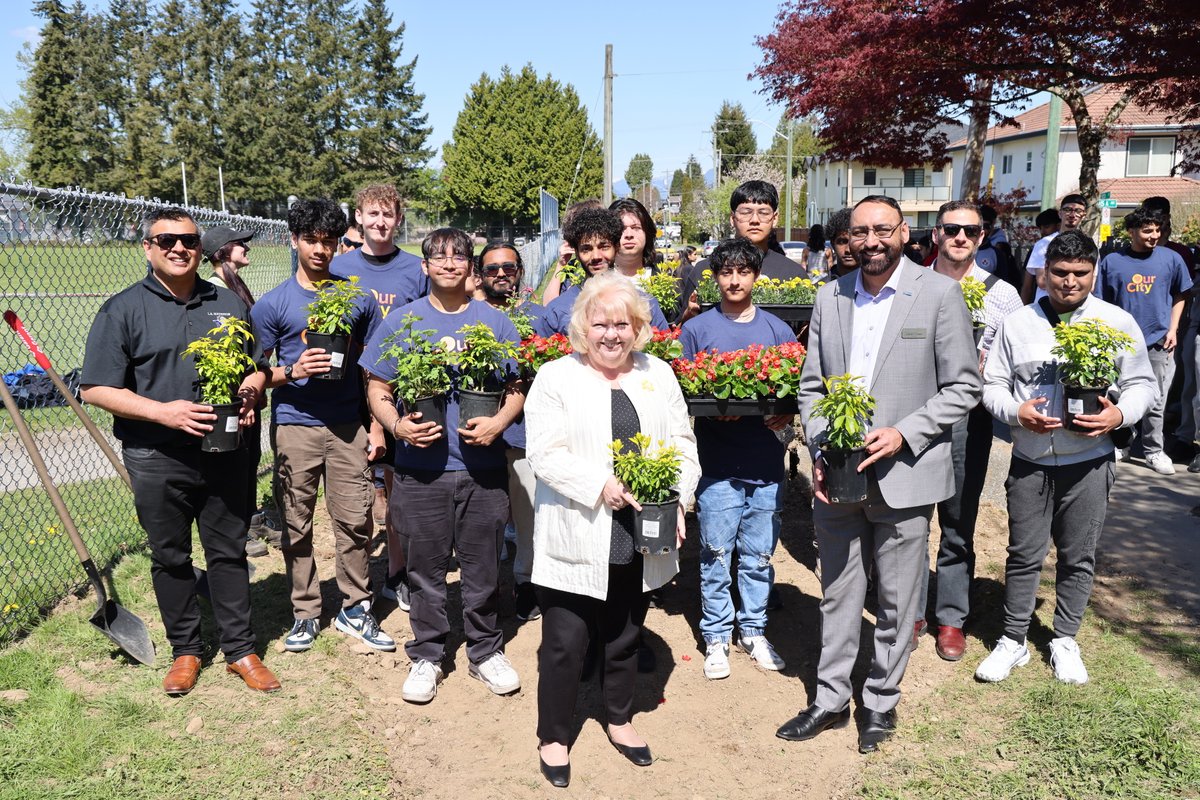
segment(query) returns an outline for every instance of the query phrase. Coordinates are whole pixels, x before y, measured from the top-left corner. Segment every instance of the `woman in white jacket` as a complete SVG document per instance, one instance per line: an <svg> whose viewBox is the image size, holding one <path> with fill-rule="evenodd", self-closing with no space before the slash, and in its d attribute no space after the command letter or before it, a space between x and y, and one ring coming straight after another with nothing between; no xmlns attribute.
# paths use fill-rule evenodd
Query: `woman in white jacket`
<svg viewBox="0 0 1200 800"><path fill-rule="evenodd" d="M588 280L573 309L569 331L574 354L541 367L526 402L527 456L536 476L533 575L543 613L543 638L539 653L538 728L541 771L553 785L566 786L569 781L568 749L578 685L591 628L595 629L603 655L606 732L614 747L633 763L644 766L653 761L648 747L631 724L637 647L646 593L665 584L678 572L678 553L644 556L633 549L631 507L639 507L629 491L614 475L609 444L615 439L627 439L639 431L681 451L677 536L683 540L685 508L691 505L699 474L695 443L681 391L669 365L638 352L651 334L649 305L628 279L611 273Z"/></svg>

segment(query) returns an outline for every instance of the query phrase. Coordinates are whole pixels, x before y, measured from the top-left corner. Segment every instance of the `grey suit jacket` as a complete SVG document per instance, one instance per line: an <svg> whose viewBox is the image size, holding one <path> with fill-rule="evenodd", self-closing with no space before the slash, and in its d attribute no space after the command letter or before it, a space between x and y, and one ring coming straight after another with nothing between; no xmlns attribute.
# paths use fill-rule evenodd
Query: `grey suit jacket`
<svg viewBox="0 0 1200 800"><path fill-rule="evenodd" d="M896 427L906 442L898 454L875 464L872 468L884 500L894 509L933 504L953 496L954 482L949 429L980 401L982 386L969 315L957 282L904 258L897 291L893 297L869 388L877 403L871 428ZM823 378L847 373L852 339L856 274L852 272L818 291L810 327L807 357L802 371L798 400L803 424L814 456L825 438L826 420L812 416L813 405L825 392Z"/></svg>

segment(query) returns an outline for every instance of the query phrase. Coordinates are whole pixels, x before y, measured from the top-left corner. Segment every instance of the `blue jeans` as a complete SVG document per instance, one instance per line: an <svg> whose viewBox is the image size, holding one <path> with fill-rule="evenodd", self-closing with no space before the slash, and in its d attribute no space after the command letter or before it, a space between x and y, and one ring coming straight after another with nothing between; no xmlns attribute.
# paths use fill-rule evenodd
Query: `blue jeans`
<svg viewBox="0 0 1200 800"><path fill-rule="evenodd" d="M738 556L737 571L741 607L737 614L737 624L742 637L764 635L767 620L766 609L771 582L770 561L778 541L781 524L782 497L779 483L755 484L734 479L722 480L700 478L697 497L697 513L700 524L702 617L699 628L706 642L730 642L735 617L731 593L730 559L735 548Z"/></svg>

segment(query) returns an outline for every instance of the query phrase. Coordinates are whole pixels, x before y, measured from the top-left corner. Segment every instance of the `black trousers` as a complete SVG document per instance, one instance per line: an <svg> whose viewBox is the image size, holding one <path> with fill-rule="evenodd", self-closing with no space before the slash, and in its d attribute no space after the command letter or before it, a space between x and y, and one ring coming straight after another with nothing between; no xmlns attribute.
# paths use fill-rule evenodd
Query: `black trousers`
<svg viewBox="0 0 1200 800"><path fill-rule="evenodd" d="M245 549L248 521L247 449L217 455L190 448L157 449L126 446L123 452L124 462L132 480L136 512L150 544L152 581L164 626L175 657L186 655L202 656L201 616L196 594L192 558L192 525L196 522L205 556L212 607L219 632L219 645L230 664L255 651L255 641L251 626L249 584Z"/></svg>
<svg viewBox="0 0 1200 800"><path fill-rule="evenodd" d="M607 724L615 726L626 724L631 720L637 665L637 652L648 599L642 592L643 561L640 554L635 554L630 564L609 566L608 594L605 600L537 586L542 615L542 641L539 649L538 720L537 734L541 741L569 744L579 683L592 630L603 647L603 690Z"/></svg>

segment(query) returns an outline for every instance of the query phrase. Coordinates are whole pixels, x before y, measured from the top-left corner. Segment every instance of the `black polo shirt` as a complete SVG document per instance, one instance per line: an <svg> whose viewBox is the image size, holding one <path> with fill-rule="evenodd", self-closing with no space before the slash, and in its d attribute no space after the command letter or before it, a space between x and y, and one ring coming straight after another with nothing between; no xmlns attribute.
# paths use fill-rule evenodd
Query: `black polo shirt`
<svg viewBox="0 0 1200 800"><path fill-rule="evenodd" d="M139 396L162 402L185 399L199 402L200 395L199 380L193 359L180 356L189 344L205 335L230 315L251 322L247 306L232 292L198 278L191 299L179 301L150 273L143 280L107 300L99 310L88 335L81 377L81 384L127 388ZM126 445L145 447L199 447L198 437L156 423L114 417L113 434ZM249 351L261 370L267 366L256 336Z"/></svg>
<svg viewBox="0 0 1200 800"><path fill-rule="evenodd" d="M802 265L773 250L768 250L763 257L760 276L774 279L787 280L808 275ZM680 291L680 310L677 316L681 318L687 306L687 300L696 289L704 270L710 269L709 259L705 258L685 270L682 277Z"/></svg>

